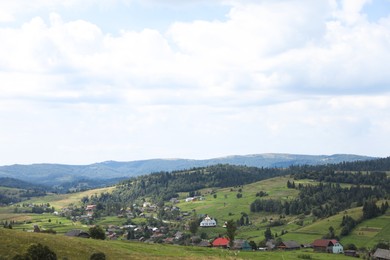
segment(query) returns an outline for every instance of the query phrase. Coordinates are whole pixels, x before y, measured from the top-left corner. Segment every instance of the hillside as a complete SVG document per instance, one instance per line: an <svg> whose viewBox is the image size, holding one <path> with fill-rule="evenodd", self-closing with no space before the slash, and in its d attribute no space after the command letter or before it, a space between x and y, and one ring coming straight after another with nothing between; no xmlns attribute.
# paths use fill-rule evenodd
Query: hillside
<svg viewBox="0 0 390 260"><path fill-rule="evenodd" d="M102 252L106 255L106 259L180 259L184 260L213 259L265 259L288 260L299 259L299 255L303 253L312 259L323 260L351 259L343 255L321 254L306 251L304 252L297 251L289 252L249 252L230 250L223 250L216 248L206 248L187 246L181 246L157 244L150 244L135 242L119 241L104 241L91 239L73 238L61 235L57 235L30 233L6 229L0 229L0 253L1 259L10 259L17 254L25 252L29 246L34 243L40 243L47 246L56 253L58 259L89 259L91 253Z"/></svg>
<svg viewBox="0 0 390 260"><path fill-rule="evenodd" d="M287 167L291 165L301 165L305 164L312 165L318 165L352 161L369 160L375 158L364 156L343 154L333 155L307 155L285 154L259 154L257 155L232 156L202 160L178 159L157 159L123 162L109 161L87 165L40 164L0 166L0 177L8 177L17 178L22 180L45 185L57 185L69 187L70 183L76 184L80 182L88 183L89 188L101 186L105 183L113 184L118 178L129 177L163 171L172 171L202 167L219 164L243 165L257 167ZM94 182L104 181L98 183L92 183L92 178Z"/></svg>

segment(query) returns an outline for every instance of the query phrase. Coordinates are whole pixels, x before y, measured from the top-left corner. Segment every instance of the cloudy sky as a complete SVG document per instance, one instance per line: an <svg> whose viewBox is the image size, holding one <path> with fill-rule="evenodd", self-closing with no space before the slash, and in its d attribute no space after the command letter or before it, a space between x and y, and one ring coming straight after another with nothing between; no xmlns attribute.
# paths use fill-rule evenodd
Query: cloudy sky
<svg viewBox="0 0 390 260"><path fill-rule="evenodd" d="M277 153L320 154L349 153L384 157L390 154L390 0L245 0L187 0L14 0L0 2L0 165L19 163L52 163L85 164L108 160L126 161L155 158L183 158L202 159L236 154Z"/></svg>

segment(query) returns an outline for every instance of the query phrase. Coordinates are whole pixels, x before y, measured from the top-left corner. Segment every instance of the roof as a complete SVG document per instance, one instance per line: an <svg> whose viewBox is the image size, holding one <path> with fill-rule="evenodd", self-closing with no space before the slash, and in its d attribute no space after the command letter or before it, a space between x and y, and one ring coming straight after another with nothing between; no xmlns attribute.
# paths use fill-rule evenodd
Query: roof
<svg viewBox="0 0 390 260"><path fill-rule="evenodd" d="M212 245L206 240L202 240L198 245L198 246L203 247L208 247Z"/></svg>
<svg viewBox="0 0 390 260"><path fill-rule="evenodd" d="M296 243L298 242L292 241L284 241L277 247L290 248L300 248L300 244Z"/></svg>
<svg viewBox="0 0 390 260"><path fill-rule="evenodd" d="M234 240L234 243L233 248L236 249L252 249L252 248L249 244L247 240L241 239L238 239Z"/></svg>
<svg viewBox="0 0 390 260"><path fill-rule="evenodd" d="M313 247L325 247L332 246L337 243L339 242L337 240L323 239L318 239L313 242Z"/></svg>
<svg viewBox="0 0 390 260"><path fill-rule="evenodd" d="M88 232L78 229L74 229L76 230L71 230L64 234L67 236L79 237L80 236L88 236L88 237L90 236Z"/></svg>
<svg viewBox="0 0 390 260"><path fill-rule="evenodd" d="M229 243L229 239L227 238L219 237L221 238L217 238L212 242L213 246L227 246Z"/></svg>
<svg viewBox="0 0 390 260"><path fill-rule="evenodd" d="M386 259L390 259L390 250L378 248L375 252L373 256L375 258Z"/></svg>

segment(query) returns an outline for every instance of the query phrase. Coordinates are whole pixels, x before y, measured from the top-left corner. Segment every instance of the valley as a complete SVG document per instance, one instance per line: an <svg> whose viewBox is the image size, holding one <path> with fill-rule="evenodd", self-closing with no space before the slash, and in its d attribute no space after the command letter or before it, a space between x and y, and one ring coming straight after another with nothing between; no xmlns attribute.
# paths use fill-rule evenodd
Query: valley
<svg viewBox="0 0 390 260"><path fill-rule="evenodd" d="M309 257L304 259L343 259L347 256L316 253L310 247L292 251L277 250L252 252L243 250L231 250L198 247L201 241L211 242L218 237L227 235L227 228L222 226L227 222L233 220L236 230L234 239L241 239L257 246L252 249L262 248L266 241L265 235L269 229L275 245L284 241L295 241L301 245L310 245L315 240L329 236L331 227L334 237L345 247L352 245L363 255L375 248L378 243L388 243L390 239L390 210L384 205L388 204L389 180L386 172L366 171L362 173L344 170L334 174L338 168L337 164L325 167L317 166L292 167L283 169L260 169L222 165L167 173L159 173L142 176L123 181L114 186L64 194L50 193L0 207L1 238L2 242L1 255L8 259L18 252L24 251L32 241L40 241L56 251L58 255L65 256L71 259L88 259L75 257L72 250L82 251L80 247L89 248L86 254L90 254L94 251L103 251L109 259L114 259L130 257L135 259L148 258L171 258L196 259L200 258L251 259L293 259ZM79 229L88 232L92 226L102 227L106 234L106 241L70 237L63 235L72 230ZM308 199L303 195L308 192L317 192L315 187L322 187L318 193L313 193L312 198L325 199L324 205L316 205L299 209L312 204L299 204ZM348 216L359 222L345 235L341 236L343 219ZM218 223L216 227L201 228L198 224L208 215ZM252 206L255 201L272 203L270 208L254 212ZM374 215L367 217L367 206L369 201L374 201L378 210ZM3 187L1 192L17 196L20 189ZM361 179L362 184L356 185L351 183L350 176ZM34 209L42 209L41 214L33 213ZM361 193L368 195L363 199L357 195ZM40 233L34 232L34 226L39 227ZM326 192L334 193L327 200ZM58 245L70 240L60 249ZM302 175L301 172L311 172L311 175ZM195 221L197 228L190 228ZM328 209L327 205L332 207L338 211ZM230 186L235 175L234 185ZM348 195L351 190L354 195Z"/></svg>

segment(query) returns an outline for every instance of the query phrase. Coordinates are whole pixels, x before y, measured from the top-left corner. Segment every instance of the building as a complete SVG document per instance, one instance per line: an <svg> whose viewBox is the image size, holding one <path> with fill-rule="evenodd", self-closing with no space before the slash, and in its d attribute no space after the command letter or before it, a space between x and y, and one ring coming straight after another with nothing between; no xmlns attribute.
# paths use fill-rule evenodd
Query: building
<svg viewBox="0 0 390 260"><path fill-rule="evenodd" d="M324 252L337 254L340 253L344 253L343 247L337 240L333 239L318 239L313 242L313 247L314 251L319 252Z"/></svg>
<svg viewBox="0 0 390 260"><path fill-rule="evenodd" d="M233 245L233 249L236 250L251 251L252 249L251 245L249 244L247 240L241 239L235 239Z"/></svg>
<svg viewBox="0 0 390 260"><path fill-rule="evenodd" d="M227 248L229 247L229 242L230 242L228 238L220 237L218 238L217 238L212 242L212 246L214 247L218 247Z"/></svg>
<svg viewBox="0 0 390 260"><path fill-rule="evenodd" d="M217 224L215 220L210 218L210 217L206 215L206 216L202 222L201 220L200 226L203 227L216 227Z"/></svg>
<svg viewBox="0 0 390 260"><path fill-rule="evenodd" d="M67 236L76 237L86 238L90 238L90 234L89 233L82 230L76 229L75 230L71 230L64 234Z"/></svg>
<svg viewBox="0 0 390 260"><path fill-rule="evenodd" d="M373 259L382 260L390 260L390 250L385 249L377 248L373 256Z"/></svg>
<svg viewBox="0 0 390 260"><path fill-rule="evenodd" d="M278 249L287 250L296 250L300 249L301 245L294 241L284 241L279 244Z"/></svg>

